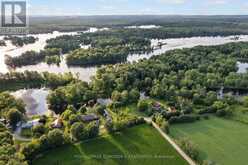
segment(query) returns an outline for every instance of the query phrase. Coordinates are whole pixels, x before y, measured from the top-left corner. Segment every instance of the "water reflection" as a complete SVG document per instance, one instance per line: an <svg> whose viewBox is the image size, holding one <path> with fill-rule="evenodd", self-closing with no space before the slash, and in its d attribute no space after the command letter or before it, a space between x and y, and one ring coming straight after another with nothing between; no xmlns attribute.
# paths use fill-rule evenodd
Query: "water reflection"
<svg viewBox="0 0 248 165"><path fill-rule="evenodd" d="M238 68L238 73L246 73L248 69L248 63L243 62L239 62L237 63L239 70Z"/></svg>
<svg viewBox="0 0 248 165"><path fill-rule="evenodd" d="M46 115L49 113L48 108L46 101L46 99L49 93L49 90L45 89L22 89L24 90L19 90L15 92L14 92L11 94L17 98L18 98L22 99L26 106L26 112L27 116L42 115Z"/></svg>

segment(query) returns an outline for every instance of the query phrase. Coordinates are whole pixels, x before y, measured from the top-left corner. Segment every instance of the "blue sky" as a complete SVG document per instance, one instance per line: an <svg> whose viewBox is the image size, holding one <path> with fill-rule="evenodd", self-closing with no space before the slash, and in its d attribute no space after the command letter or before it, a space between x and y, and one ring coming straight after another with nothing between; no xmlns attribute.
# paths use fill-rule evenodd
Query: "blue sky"
<svg viewBox="0 0 248 165"><path fill-rule="evenodd" d="M30 15L112 15L117 14L121 15L134 14L162 14L173 15L177 14L184 15L248 15L248 0L189 0L28 0L28 4L29 10Z"/></svg>

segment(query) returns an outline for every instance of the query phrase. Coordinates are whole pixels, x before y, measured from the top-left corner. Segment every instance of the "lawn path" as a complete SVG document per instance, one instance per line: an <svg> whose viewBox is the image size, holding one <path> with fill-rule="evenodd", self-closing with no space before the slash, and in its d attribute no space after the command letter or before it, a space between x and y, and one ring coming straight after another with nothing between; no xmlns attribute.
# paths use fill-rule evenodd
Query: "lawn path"
<svg viewBox="0 0 248 165"><path fill-rule="evenodd" d="M190 164L188 165L196 165L196 163L181 149L169 136L165 133L160 128L157 124L153 122L151 118L145 118L145 121L149 123L152 123L153 127L161 134L164 139L168 141L181 156Z"/></svg>

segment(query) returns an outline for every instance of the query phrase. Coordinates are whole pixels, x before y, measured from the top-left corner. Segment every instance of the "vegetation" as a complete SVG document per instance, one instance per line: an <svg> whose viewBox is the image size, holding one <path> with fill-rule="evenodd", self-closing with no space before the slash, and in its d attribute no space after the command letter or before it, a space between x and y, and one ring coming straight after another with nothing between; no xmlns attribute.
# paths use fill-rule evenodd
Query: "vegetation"
<svg viewBox="0 0 248 165"><path fill-rule="evenodd" d="M45 58L45 62L49 65L54 64L59 65L61 61L60 56L55 56L57 55L53 56L46 56Z"/></svg>
<svg viewBox="0 0 248 165"><path fill-rule="evenodd" d="M237 164L241 164L245 163L247 159L246 155L247 151L246 148L242 148L247 144L247 138L248 134L247 129L247 125L239 122L224 119L211 116L209 120L202 120L196 123L185 124L171 125L170 130L170 135L176 139L186 138L196 145L199 152L199 157L200 161L207 160L211 160L218 164L224 164L228 165ZM229 154L232 153L232 156Z"/></svg>
<svg viewBox="0 0 248 165"><path fill-rule="evenodd" d="M10 133L2 123L0 123L0 158L0 164L15 164L22 165L26 165L28 164L24 161L22 156L18 155L18 153L16 147L15 147L12 135Z"/></svg>
<svg viewBox="0 0 248 165"><path fill-rule="evenodd" d="M122 132L108 136L101 137L77 144L69 145L65 147L54 150L47 153L42 157L34 161L34 164L37 165L47 163L51 164L64 162L62 163L66 165L73 164L92 164L99 165L97 164L121 165L128 164L132 165L139 164L154 164L161 165L165 163L176 165L180 165L187 164L178 154L171 146L168 142L163 139L157 131L149 126L145 125L142 125L125 130ZM144 155L146 157L139 158L137 157ZM83 152L78 152L81 150ZM162 158L157 157L161 156Z"/></svg>
<svg viewBox="0 0 248 165"><path fill-rule="evenodd" d="M1 86L0 87L0 91L11 90L16 90L26 88L37 88L44 87L55 88L69 84L69 83L77 81L73 76L71 73L59 74L48 73L48 72L39 73L35 71L26 71L22 72L11 72L4 74L0 74L0 82Z"/></svg>
<svg viewBox="0 0 248 165"><path fill-rule="evenodd" d="M60 114L64 112L69 105L73 105L75 108L79 108L85 104L86 104L91 100L97 99L96 98L96 93L93 91L91 89L87 83L83 82L78 82L80 83L70 84L68 85L63 87L59 87L59 88L55 90L50 93L47 99L49 107L49 109L53 110L56 114Z"/></svg>
<svg viewBox="0 0 248 165"><path fill-rule="evenodd" d="M24 113L25 113L25 106L22 100L14 98L15 97L11 95L7 92L2 92L4 93L0 93L0 118L6 119L13 128L15 128L17 123L21 121L22 121Z"/></svg>
<svg viewBox="0 0 248 165"><path fill-rule="evenodd" d="M59 57L61 53L61 49L55 48L49 48L44 50L43 50L39 52L32 51L28 51L24 53L23 53L19 56L13 57L6 55L5 56L5 64L11 67L19 67L29 65L34 65L43 61L50 62L54 63L53 62L54 60L54 56L58 56ZM58 62L57 58L56 60L55 58L55 62ZM51 59L52 57L52 61Z"/></svg>
<svg viewBox="0 0 248 165"><path fill-rule="evenodd" d="M18 47L21 47L25 45L35 43L38 39L32 36L19 37L17 36L8 36L3 38L5 39L3 40L10 40L12 44Z"/></svg>
<svg viewBox="0 0 248 165"><path fill-rule="evenodd" d="M69 65L81 65L85 66L90 65L95 65L106 64L119 63L125 61L126 61L128 54L128 49L121 47L113 47L115 48L97 49L78 49L74 51L66 57L67 63Z"/></svg>

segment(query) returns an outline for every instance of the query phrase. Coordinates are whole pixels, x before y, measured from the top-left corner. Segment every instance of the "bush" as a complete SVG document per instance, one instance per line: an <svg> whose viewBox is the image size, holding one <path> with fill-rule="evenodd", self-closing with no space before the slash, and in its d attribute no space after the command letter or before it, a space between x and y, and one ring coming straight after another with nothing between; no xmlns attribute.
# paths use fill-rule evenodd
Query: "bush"
<svg viewBox="0 0 248 165"><path fill-rule="evenodd" d="M203 114L212 113L216 113L216 109L214 107L210 106L211 107L208 107L199 111L198 114Z"/></svg>
<svg viewBox="0 0 248 165"><path fill-rule="evenodd" d="M180 147L181 147L188 156L192 158L192 159L197 161L199 157L199 152L195 145L193 145L193 143L186 139L180 139L178 142Z"/></svg>
<svg viewBox="0 0 248 165"><path fill-rule="evenodd" d="M221 109L222 110L217 110L216 114L218 117L222 117L226 116L227 112L226 114L226 111Z"/></svg>
<svg viewBox="0 0 248 165"><path fill-rule="evenodd" d="M196 122L194 121L199 120L199 116L193 115L182 115L180 116L176 117L172 117L167 121L171 124L178 123L187 123Z"/></svg>
<svg viewBox="0 0 248 165"><path fill-rule="evenodd" d="M169 132L169 123L165 121L163 121L161 125L161 129L167 134L169 134L170 130Z"/></svg>
<svg viewBox="0 0 248 165"><path fill-rule="evenodd" d="M36 125L38 126L34 126L31 130L32 130L32 136L36 138L38 138L42 136L42 135L46 133L46 129L44 125Z"/></svg>
<svg viewBox="0 0 248 165"><path fill-rule="evenodd" d="M138 110L141 112L146 112L147 111L149 107L149 103L145 100L140 100L137 105Z"/></svg>
<svg viewBox="0 0 248 165"><path fill-rule="evenodd" d="M180 116L181 113L179 112L164 112L166 113L162 113L163 117L168 120L172 117Z"/></svg>
<svg viewBox="0 0 248 165"><path fill-rule="evenodd" d="M89 136L88 132L85 127L83 123L76 122L78 123L75 123L72 125L70 130L72 139L76 141L84 140L85 139Z"/></svg>

